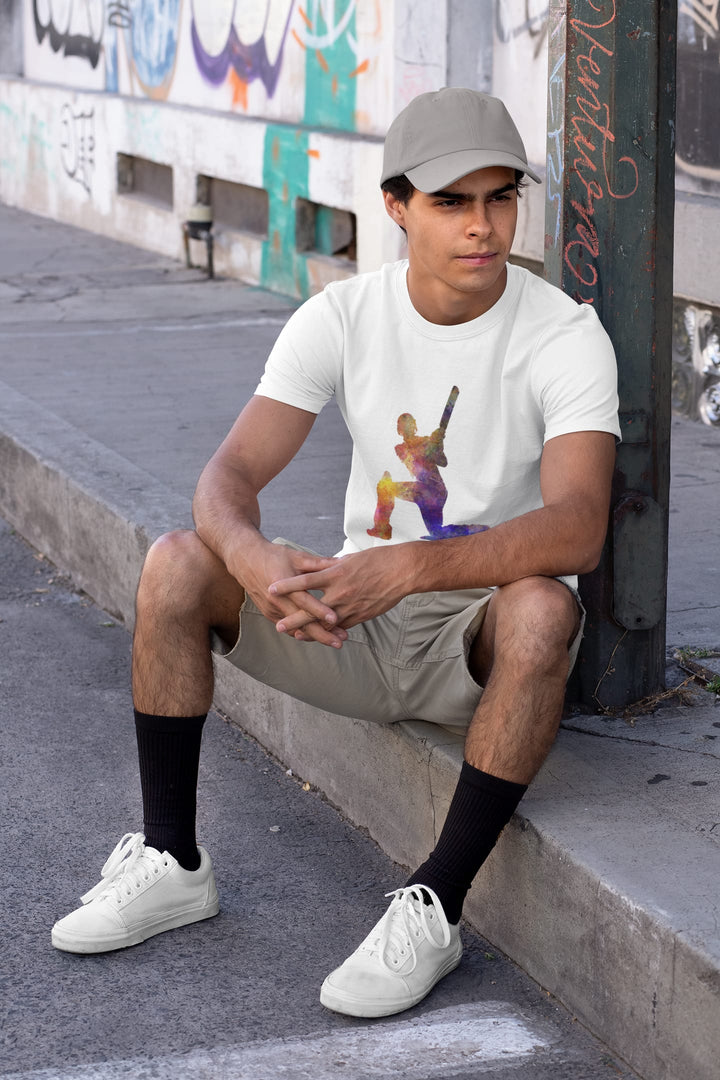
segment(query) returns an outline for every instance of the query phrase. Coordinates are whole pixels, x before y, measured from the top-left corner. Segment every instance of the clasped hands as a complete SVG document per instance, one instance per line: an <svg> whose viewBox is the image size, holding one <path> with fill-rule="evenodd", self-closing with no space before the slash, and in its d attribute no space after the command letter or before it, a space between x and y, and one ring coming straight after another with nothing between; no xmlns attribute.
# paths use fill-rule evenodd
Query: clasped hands
<svg viewBox="0 0 720 1080"><path fill-rule="evenodd" d="M287 634L299 641L315 641L339 649L347 638L347 629L377 616L393 607L406 593L397 570L397 548L367 550L336 558L305 556L302 561L313 561L317 567L272 582L267 589L271 609L265 613L274 621L278 632ZM321 599L312 592L321 592Z"/></svg>

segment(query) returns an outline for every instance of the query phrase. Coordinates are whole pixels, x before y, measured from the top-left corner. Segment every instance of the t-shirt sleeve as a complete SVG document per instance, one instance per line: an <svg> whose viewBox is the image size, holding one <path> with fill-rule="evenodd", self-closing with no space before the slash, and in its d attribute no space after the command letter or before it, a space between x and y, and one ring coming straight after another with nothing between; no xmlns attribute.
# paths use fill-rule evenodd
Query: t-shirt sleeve
<svg viewBox="0 0 720 1080"><path fill-rule="evenodd" d="M341 320L326 293L320 293L304 303L291 317L281 332L269 356L264 372L255 393L318 414L335 391L342 372L343 338Z"/></svg>
<svg viewBox="0 0 720 1080"><path fill-rule="evenodd" d="M544 442L563 434L587 430L606 431L620 437L618 414L617 367L613 346L594 310L586 305L578 306L572 317L544 333L537 347L533 363L533 384L545 421Z"/></svg>

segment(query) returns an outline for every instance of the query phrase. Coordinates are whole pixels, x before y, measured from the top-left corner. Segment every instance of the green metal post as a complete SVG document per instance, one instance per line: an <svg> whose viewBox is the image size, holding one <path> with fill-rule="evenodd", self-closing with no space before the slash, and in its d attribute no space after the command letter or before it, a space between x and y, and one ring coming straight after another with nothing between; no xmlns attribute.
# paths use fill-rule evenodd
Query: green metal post
<svg viewBox="0 0 720 1080"><path fill-rule="evenodd" d="M589 611L588 625L571 696L594 708L623 706L664 688L671 381L672 270L673 258L675 73L677 0L551 0L549 18L549 82L545 276L579 301L594 305L613 342L618 357L622 442L618 452L608 539L598 570L582 578L580 589Z"/></svg>

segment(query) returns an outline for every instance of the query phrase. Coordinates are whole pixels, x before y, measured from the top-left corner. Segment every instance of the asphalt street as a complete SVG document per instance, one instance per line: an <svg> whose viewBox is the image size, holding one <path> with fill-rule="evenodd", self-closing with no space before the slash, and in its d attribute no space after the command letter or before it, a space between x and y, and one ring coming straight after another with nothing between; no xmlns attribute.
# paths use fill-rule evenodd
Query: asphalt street
<svg viewBox="0 0 720 1080"><path fill-rule="evenodd" d="M617 1080L634 1076L531 979L468 928L464 928L465 955L461 966L409 1015L373 1022L352 1020L328 1012L317 1001L321 980L364 936L385 908L384 892L401 884L405 873L300 778L290 775L231 723L212 713L206 726L200 777L199 836L213 854L222 910L216 919L157 937L141 946L113 954L81 958L51 948L49 929L99 877L99 868L122 833L139 828L139 793L128 677L130 638L123 626L104 613L3 523L0 527L0 688L3 722L0 732L0 834L3 868L0 997L0 1075L11 1080L115 1080L119 1077L232 1080L397 1078L411 1080L488 1076L498 1080Z"/></svg>

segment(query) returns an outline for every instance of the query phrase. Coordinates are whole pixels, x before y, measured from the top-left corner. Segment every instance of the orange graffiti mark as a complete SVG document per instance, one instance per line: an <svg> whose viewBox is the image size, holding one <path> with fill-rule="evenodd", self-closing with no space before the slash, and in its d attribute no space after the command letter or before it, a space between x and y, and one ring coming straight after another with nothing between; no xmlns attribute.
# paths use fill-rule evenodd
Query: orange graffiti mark
<svg viewBox="0 0 720 1080"><path fill-rule="evenodd" d="M287 181L284 181L282 189L282 201L287 203L289 199L289 189Z"/></svg>
<svg viewBox="0 0 720 1080"><path fill-rule="evenodd" d="M298 35L294 28L291 32L293 37L299 46L305 50L307 48L305 44Z"/></svg>
<svg viewBox="0 0 720 1080"><path fill-rule="evenodd" d="M248 83L239 76L231 66L228 77L228 81L232 92L232 103L233 107L239 106L246 112L248 108Z"/></svg>
<svg viewBox="0 0 720 1080"><path fill-rule="evenodd" d="M352 71L349 74L348 78L354 78L363 73L367 71L369 67L369 60L365 59Z"/></svg>
<svg viewBox="0 0 720 1080"><path fill-rule="evenodd" d="M334 74L332 78L331 88L333 97L336 97L338 92L338 79L337 74Z"/></svg>
<svg viewBox="0 0 720 1080"><path fill-rule="evenodd" d="M326 73L329 71L329 67L321 51L316 49L315 55L318 62L322 70Z"/></svg>
<svg viewBox="0 0 720 1080"><path fill-rule="evenodd" d="M308 149L306 152L307 156L311 157L315 159L320 159L320 151L316 149Z"/></svg>
<svg viewBox="0 0 720 1080"><path fill-rule="evenodd" d="M301 17L304 21L308 29L312 30L312 23L311 21L301 6L298 10Z"/></svg>
<svg viewBox="0 0 720 1080"><path fill-rule="evenodd" d="M281 238L280 234L278 230L274 230L272 238L272 247L275 252L279 252L281 249Z"/></svg>
<svg viewBox="0 0 720 1080"><path fill-rule="evenodd" d="M271 150L273 162L276 164L279 162L280 156L280 144L279 139L275 137L272 143L272 150Z"/></svg>

